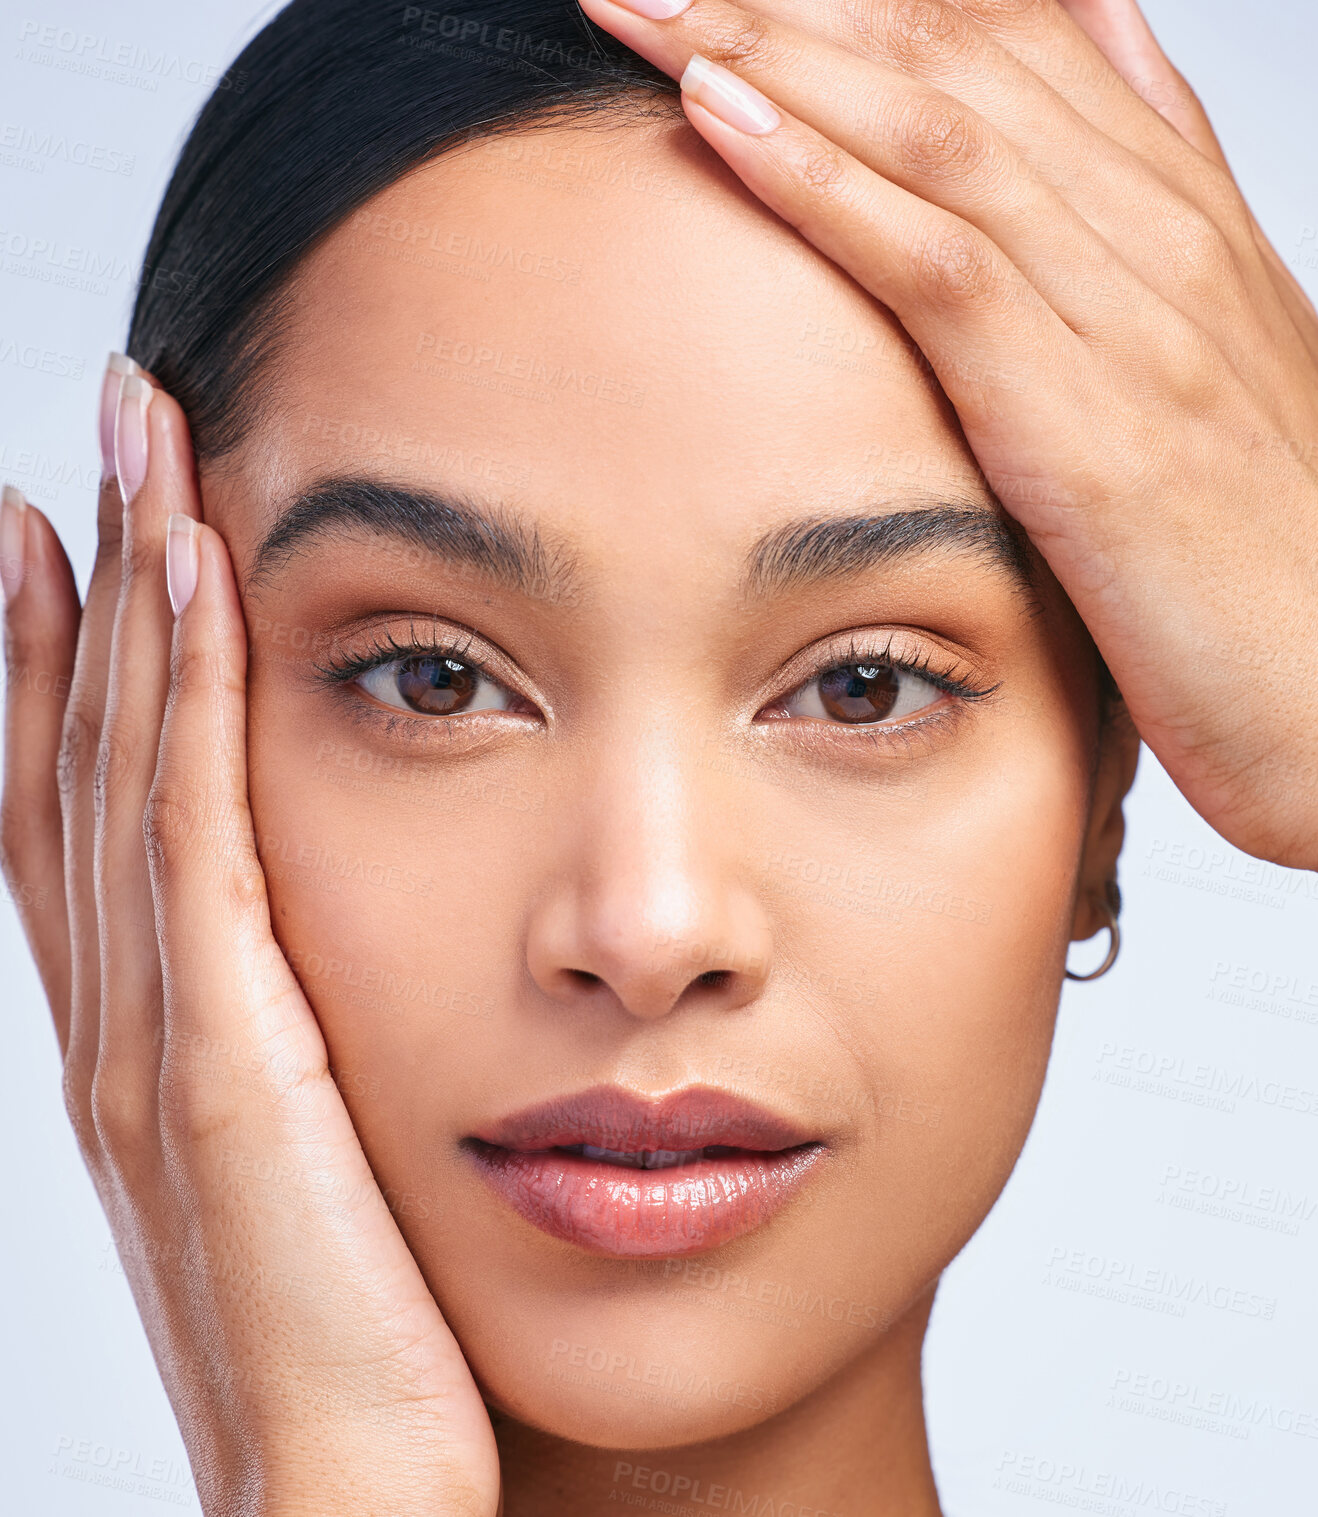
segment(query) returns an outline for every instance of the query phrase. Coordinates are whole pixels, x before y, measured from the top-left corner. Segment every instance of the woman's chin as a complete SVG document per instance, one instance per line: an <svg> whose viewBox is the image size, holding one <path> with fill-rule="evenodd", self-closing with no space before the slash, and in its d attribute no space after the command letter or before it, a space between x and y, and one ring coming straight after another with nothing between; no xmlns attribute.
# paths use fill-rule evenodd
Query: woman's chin
<svg viewBox="0 0 1318 1517"><path fill-rule="evenodd" d="M554 1307L542 1297L525 1312L504 1312L496 1334L492 1315L454 1326L487 1404L513 1420L551 1436L602 1449L657 1449L701 1443L741 1432L762 1422L804 1397L857 1352L856 1330L831 1323L822 1331L801 1321L791 1326L739 1317L729 1311L656 1300Z"/></svg>
<svg viewBox="0 0 1318 1517"><path fill-rule="evenodd" d="M519 1375L514 1367L499 1390L482 1385L483 1400L491 1410L550 1437L591 1448L621 1452L690 1446L737 1434L763 1421L773 1409L750 1397L750 1390L731 1376L711 1376L711 1386L688 1393L663 1390L660 1386L613 1376L563 1368L565 1373L584 1377L578 1382L564 1377L539 1383L533 1371Z"/></svg>

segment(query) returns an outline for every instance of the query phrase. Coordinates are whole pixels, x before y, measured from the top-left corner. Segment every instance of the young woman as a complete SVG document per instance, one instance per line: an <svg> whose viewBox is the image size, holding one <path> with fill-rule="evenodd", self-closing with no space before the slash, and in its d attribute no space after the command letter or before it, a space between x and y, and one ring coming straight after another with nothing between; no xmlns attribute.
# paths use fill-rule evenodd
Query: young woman
<svg viewBox="0 0 1318 1517"><path fill-rule="evenodd" d="M632 1504L728 1512L937 1514L921 1405L920 1348L938 1278L998 1197L1033 1120L1070 940L1117 932L1121 807L1143 738L1199 813L1239 848L1288 866L1318 865L1313 564L1317 319L1242 204L1201 111L1125 0L873 0L856 6L692 1L478 0L443 11L360 0L296 0L252 43L197 122L161 208L127 347L105 379L100 549L85 606L46 518L9 491L2 528L8 659L67 681L16 682L7 703L4 868L63 904L23 917L65 1052L65 1096L187 1442L207 1513L582 1516ZM1250 658L1286 634L1286 660Z"/></svg>

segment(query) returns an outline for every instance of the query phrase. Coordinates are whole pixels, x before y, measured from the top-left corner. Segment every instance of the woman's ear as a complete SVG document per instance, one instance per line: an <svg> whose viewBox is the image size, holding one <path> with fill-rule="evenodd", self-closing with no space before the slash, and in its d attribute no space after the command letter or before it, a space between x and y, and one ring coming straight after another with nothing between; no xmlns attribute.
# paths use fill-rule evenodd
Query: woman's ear
<svg viewBox="0 0 1318 1517"><path fill-rule="evenodd" d="M1123 702L1115 699L1100 736L1092 805L1082 861L1071 938L1074 942L1092 937L1109 923L1108 911L1115 908L1114 894L1118 860L1125 834L1124 800L1134 780L1140 750L1140 738Z"/></svg>

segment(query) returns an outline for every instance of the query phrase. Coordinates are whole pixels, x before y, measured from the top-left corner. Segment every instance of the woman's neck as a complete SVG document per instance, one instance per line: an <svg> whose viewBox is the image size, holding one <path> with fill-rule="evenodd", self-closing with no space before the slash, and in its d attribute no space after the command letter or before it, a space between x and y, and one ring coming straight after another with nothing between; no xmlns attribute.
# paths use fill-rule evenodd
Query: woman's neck
<svg viewBox="0 0 1318 1517"><path fill-rule="evenodd" d="M491 1410L505 1479L503 1517L617 1517L621 1510L670 1514L674 1517L863 1517L941 1517L927 1446L920 1370L921 1350L933 1299L932 1290L877 1345L785 1411L745 1431L702 1444L653 1449L598 1449L547 1434Z"/></svg>

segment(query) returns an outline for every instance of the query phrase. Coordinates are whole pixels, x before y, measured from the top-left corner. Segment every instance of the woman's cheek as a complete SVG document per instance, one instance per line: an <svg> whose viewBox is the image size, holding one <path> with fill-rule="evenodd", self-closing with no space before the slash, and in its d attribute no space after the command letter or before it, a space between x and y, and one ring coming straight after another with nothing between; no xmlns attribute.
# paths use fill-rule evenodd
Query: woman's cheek
<svg viewBox="0 0 1318 1517"><path fill-rule="evenodd" d="M819 1002L816 1043L800 1050L804 1065L817 1061L829 1028L848 1048L855 1109L868 1116L869 1144L856 1162L857 1249L869 1238L917 1240L908 1290L919 1287L921 1270L936 1273L970 1236L1001 1191L1029 1130L1046 1070L1088 810L1088 757L1072 730L1035 718L972 740L945 763L928 765L907 794L875 786L871 796L838 806L824 797L793 826L790 807L778 818L780 907L775 930L775 954L801 972L806 998ZM874 1291L901 1251L881 1245L868 1256L875 1261Z"/></svg>
<svg viewBox="0 0 1318 1517"><path fill-rule="evenodd" d="M522 857L515 835L526 819L508 788L455 772L416 749L365 739L349 722L299 707L278 681L253 680L249 784L258 849L265 871L276 935L320 1021L340 1088L369 1154L375 1134L413 1135L422 1122L433 1128L444 1091L432 1078L434 1068L480 1070L482 1043L495 1025L517 943L509 941L510 861Z"/></svg>
<svg viewBox="0 0 1318 1517"><path fill-rule="evenodd" d="M544 1250L468 1194L451 1145L515 1071L533 1069L538 1088L574 1089L600 1073L563 1021L527 1008L523 934L529 880L545 869L555 810L509 767L445 764L359 739L348 725L300 721L284 702L262 704L257 687L251 761L253 806L277 932L324 1028L339 1086L393 1212L475 1368L500 1404L569 1438L610 1441L617 1402L552 1377L556 1343L607 1343L612 1354L659 1362L673 1341L716 1384L734 1372L775 1405L789 1404L871 1346L919 1302L995 1201L1026 1138L1046 1066L1084 822L1085 776L1081 755L1045 733L1019 731L1006 763L992 744L910 774L901 784L776 786L738 829L740 880L757 892L772 921L776 966L756 1023L781 1065L817 1081L805 1109L845 1113L850 1138L825 1186L737 1250L733 1273L784 1299L843 1303L841 1316L787 1327L758 1312L712 1314L707 1277L649 1280L605 1307L587 1275L546 1273ZM709 1423L710 1408L696 1404L658 1424L649 1403L628 1440L677 1441ZM743 1076L712 1068L709 1077L772 1105L784 1096L749 1058ZM717 1409L727 1432L764 1414L735 1404ZM488 1318L489 1290L503 1303L501 1326Z"/></svg>

